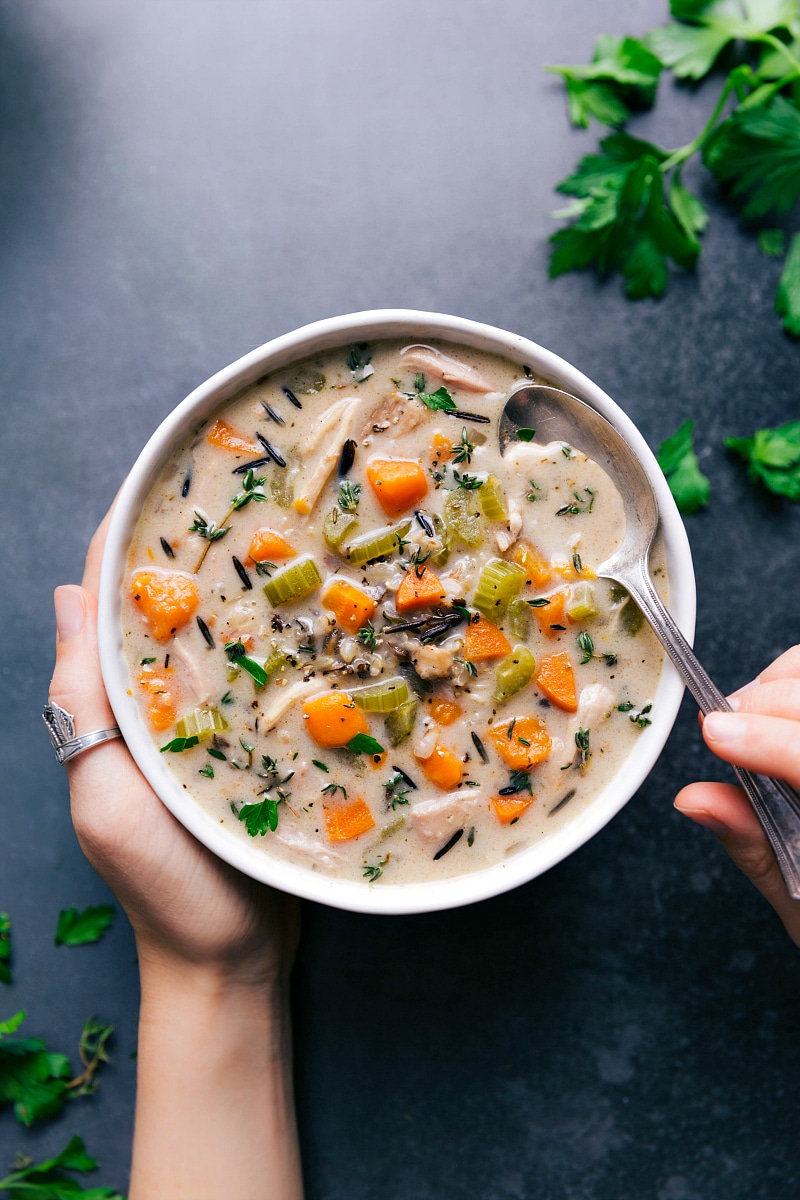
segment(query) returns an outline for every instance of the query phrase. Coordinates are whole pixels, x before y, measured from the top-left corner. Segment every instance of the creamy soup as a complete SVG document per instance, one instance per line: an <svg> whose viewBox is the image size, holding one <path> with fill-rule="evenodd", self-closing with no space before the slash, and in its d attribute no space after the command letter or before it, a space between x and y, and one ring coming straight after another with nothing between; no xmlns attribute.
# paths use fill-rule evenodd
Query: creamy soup
<svg viewBox="0 0 800 1200"><path fill-rule="evenodd" d="M594 574L622 540L624 521L621 498L602 469L575 446L539 445L527 429L501 453L497 423L507 396L531 372L501 358L458 346L387 341L336 349L270 375L233 397L176 450L144 506L130 549L123 608L126 653L141 712L178 782L235 838L251 840L266 854L375 886L446 877L496 864L547 836L588 806L646 734L663 655L628 594ZM658 553L655 574L666 584Z"/></svg>

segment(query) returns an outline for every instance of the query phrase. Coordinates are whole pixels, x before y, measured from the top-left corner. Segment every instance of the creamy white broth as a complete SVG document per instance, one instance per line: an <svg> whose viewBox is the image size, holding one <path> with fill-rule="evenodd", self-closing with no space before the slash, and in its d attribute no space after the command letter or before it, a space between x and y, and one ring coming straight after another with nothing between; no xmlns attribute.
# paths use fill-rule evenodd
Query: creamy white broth
<svg viewBox="0 0 800 1200"><path fill-rule="evenodd" d="M621 499L602 469L573 447L516 442L501 457L496 424L509 390L525 376L518 364L446 343L426 350L387 340L364 349L343 347L267 377L230 400L176 451L144 506L130 549L122 619L132 685L154 737L181 785L236 838L251 840L267 854L376 886L447 877L499 862L569 822L599 793L647 732L647 705L655 694L662 663L660 648L628 599L592 573L620 542L624 527ZM305 706L334 691L358 700L358 689L399 677L418 706L410 734L393 747L384 715L351 707L342 716L359 721L386 754L320 745ZM472 663L466 652L464 610L477 617L474 599L483 569L490 559L521 565L527 576L510 612L492 622L508 640L508 653ZM426 492L388 516L366 474L376 459L420 463ZM336 580L348 582L376 607L363 638L338 623L322 599ZM335 550L324 538L325 518L335 510L344 523L338 468L345 440L356 444L345 482L361 489L353 508L358 524ZM445 508L450 495L477 511L489 475L498 480L506 520L477 519L479 545L467 545L454 530L476 532ZM286 568L311 557L322 581L303 598L273 605L264 593ZM362 534L403 527L403 546L375 562L356 565L343 554ZM495 700L499 671L520 645L535 659L537 675L506 701ZM542 664L566 653L574 680L576 712L549 698ZM411 582L434 575L442 598L428 607L396 613L397 593L408 571ZM498 751L497 730L524 760L531 727L536 744L550 751L520 776ZM285 542L289 553L257 568L250 554L257 530L266 528ZM182 749L180 719L198 711L219 729ZM598 615L548 621L562 594L571 607L588 592ZM461 413L489 417L488 423L429 409L415 395L421 385L425 395L447 395ZM166 583L179 595L175 611L148 608L148 596ZM237 663L237 645L250 663L277 667L262 688ZM267 457L259 433L278 454L248 476L235 470ZM448 522L452 543L446 563L435 563ZM461 447L464 437L470 461L456 462L441 446ZM222 520L249 485L257 495ZM214 534L214 521L228 530L218 538L202 537L191 525ZM393 627L421 619L428 624L392 634ZM437 615L454 622L435 637ZM656 555L656 572L665 588L663 558ZM420 644L420 631L434 630L430 644Z"/></svg>

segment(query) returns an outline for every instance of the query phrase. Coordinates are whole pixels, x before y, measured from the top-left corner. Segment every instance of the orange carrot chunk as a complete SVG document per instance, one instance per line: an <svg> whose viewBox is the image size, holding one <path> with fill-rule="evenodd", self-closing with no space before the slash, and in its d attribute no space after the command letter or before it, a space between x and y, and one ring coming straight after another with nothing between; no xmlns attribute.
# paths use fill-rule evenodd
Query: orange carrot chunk
<svg viewBox="0 0 800 1200"><path fill-rule="evenodd" d="M218 418L211 427L206 436L208 442L217 447L238 453L244 453L257 456L261 456L263 452L258 445L235 430L225 421Z"/></svg>
<svg viewBox="0 0 800 1200"><path fill-rule="evenodd" d="M431 703L430 710L431 717L436 724L444 726L452 724L462 713L462 708L456 703L444 697L434 697Z"/></svg>
<svg viewBox="0 0 800 1200"><path fill-rule="evenodd" d="M540 607L533 607L532 609L543 635L552 638L558 638L566 627L566 608L567 592L559 591L548 596L549 603Z"/></svg>
<svg viewBox="0 0 800 1200"><path fill-rule="evenodd" d="M570 657L567 651L544 656L540 661L535 674L536 685L553 704L569 712L576 712L578 706L574 672Z"/></svg>
<svg viewBox="0 0 800 1200"><path fill-rule="evenodd" d="M526 769L541 762L548 757L552 747L552 741L543 722L536 716L521 717L492 728L486 735L501 758L512 769Z"/></svg>
<svg viewBox="0 0 800 1200"><path fill-rule="evenodd" d="M310 736L323 748L344 746L359 733L369 734L369 725L363 714L346 692L332 691L308 700L303 707L304 714L307 719L307 729Z"/></svg>
<svg viewBox="0 0 800 1200"><path fill-rule="evenodd" d="M439 461L450 458L453 453L453 448L451 440L437 431L432 438L432 455L434 459Z"/></svg>
<svg viewBox="0 0 800 1200"><path fill-rule="evenodd" d="M548 583L551 577L551 567L549 562L530 542L520 541L515 546L512 556L514 562L526 571L527 582L537 588L542 588Z"/></svg>
<svg viewBox="0 0 800 1200"><path fill-rule="evenodd" d="M421 766L426 777L440 788L447 791L452 790L457 787L461 780L463 772L463 766L460 758L452 751L445 747L437 746L431 756L422 762Z"/></svg>
<svg viewBox="0 0 800 1200"><path fill-rule="evenodd" d="M331 841L338 842L348 841L372 829L376 824L369 808L363 799L358 798L351 803L336 805L324 805L324 814L328 835Z"/></svg>
<svg viewBox="0 0 800 1200"><path fill-rule="evenodd" d="M428 486L426 474L420 462L407 460L373 460L367 467L367 477L379 503L388 516L399 516L419 502L427 494Z"/></svg>
<svg viewBox="0 0 800 1200"><path fill-rule="evenodd" d="M154 730L160 732L170 728L177 720L178 712L171 690L172 668L162 668L156 671L145 668L140 671L138 679L139 684L149 695L147 715Z"/></svg>
<svg viewBox="0 0 800 1200"><path fill-rule="evenodd" d="M251 541L247 557L254 562L268 562L290 557L296 554L295 549L276 531L264 527L256 530Z"/></svg>
<svg viewBox="0 0 800 1200"><path fill-rule="evenodd" d="M503 824L510 824L517 820L534 802L534 798L526 795L513 795L511 796L497 796L492 799L491 803L498 821Z"/></svg>
<svg viewBox="0 0 800 1200"><path fill-rule="evenodd" d="M398 612L408 612L442 603L447 597L437 576L426 566L419 568L413 565L407 571L396 593L395 605Z"/></svg>
<svg viewBox="0 0 800 1200"><path fill-rule="evenodd" d="M200 602L196 584L191 576L176 572L139 571L134 574L131 584L131 595L156 641L166 642L192 618Z"/></svg>
<svg viewBox="0 0 800 1200"><path fill-rule="evenodd" d="M374 615L377 605L376 601L354 585L343 579L338 579L333 581L322 595L322 603L332 611L338 623L352 632L357 632Z"/></svg>
<svg viewBox="0 0 800 1200"><path fill-rule="evenodd" d="M504 657L510 653L512 648L510 643L504 634L500 629L480 613L477 621L472 621L468 626L465 637L464 654L466 659L473 662L479 662Z"/></svg>

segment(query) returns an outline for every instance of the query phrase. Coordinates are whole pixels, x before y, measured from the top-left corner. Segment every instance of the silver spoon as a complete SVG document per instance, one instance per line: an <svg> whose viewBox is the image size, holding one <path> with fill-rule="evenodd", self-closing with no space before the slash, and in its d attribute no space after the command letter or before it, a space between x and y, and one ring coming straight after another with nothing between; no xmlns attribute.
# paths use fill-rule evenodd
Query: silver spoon
<svg viewBox="0 0 800 1200"><path fill-rule="evenodd" d="M659 519L656 496L643 466L621 434L601 415L584 402L556 388L533 383L522 385L511 394L500 417L499 432L501 451L517 439L517 429L535 427L537 443L563 442L582 451L606 471L623 499L626 522L625 537L616 552L596 569L598 576L615 581L625 587L641 609L704 714L714 710L731 711L731 706L704 670L656 592L649 571L649 554ZM734 767L734 771L748 796L770 842L790 894L800 900L800 796L788 783Z"/></svg>

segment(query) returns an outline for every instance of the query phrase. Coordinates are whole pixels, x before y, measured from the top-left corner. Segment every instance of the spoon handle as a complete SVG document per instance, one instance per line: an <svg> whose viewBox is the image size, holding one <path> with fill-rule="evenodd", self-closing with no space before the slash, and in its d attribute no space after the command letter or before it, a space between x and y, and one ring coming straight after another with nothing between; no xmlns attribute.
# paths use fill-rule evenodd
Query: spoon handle
<svg viewBox="0 0 800 1200"><path fill-rule="evenodd" d="M614 575L615 580L625 586L639 606L676 667L703 714L713 711L732 711L730 704L710 678L660 599L651 580L646 562L641 561L634 566ZM734 765L734 772L749 798L775 853L780 870L791 896L800 900L800 795L784 781L752 773Z"/></svg>

